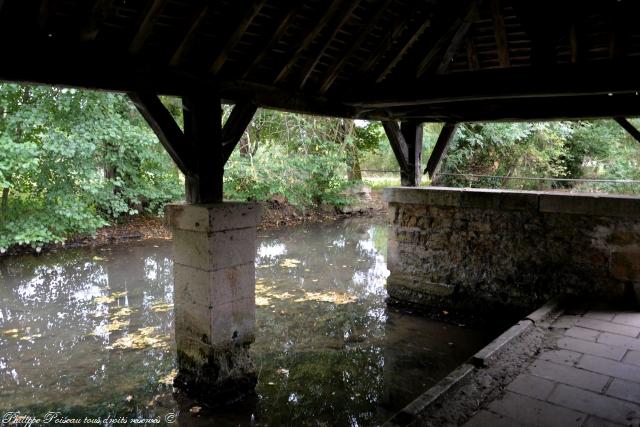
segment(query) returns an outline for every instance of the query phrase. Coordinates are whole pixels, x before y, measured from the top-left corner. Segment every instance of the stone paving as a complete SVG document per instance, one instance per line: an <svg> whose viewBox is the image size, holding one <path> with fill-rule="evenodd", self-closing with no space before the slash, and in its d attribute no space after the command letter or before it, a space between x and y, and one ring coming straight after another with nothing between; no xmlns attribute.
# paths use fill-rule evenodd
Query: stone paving
<svg viewBox="0 0 640 427"><path fill-rule="evenodd" d="M605 426L640 426L640 312L627 312L608 309L586 310L569 310L551 325L553 336L550 349L542 352L525 371L507 386L503 395L487 405L471 418L464 427L539 426L582 426L586 427Z"/></svg>

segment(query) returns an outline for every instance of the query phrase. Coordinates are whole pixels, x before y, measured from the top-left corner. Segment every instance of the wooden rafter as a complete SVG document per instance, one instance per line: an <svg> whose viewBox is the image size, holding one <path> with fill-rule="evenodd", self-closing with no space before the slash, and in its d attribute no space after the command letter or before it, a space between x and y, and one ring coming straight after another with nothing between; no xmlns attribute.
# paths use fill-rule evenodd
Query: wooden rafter
<svg viewBox="0 0 640 427"><path fill-rule="evenodd" d="M293 66L301 53L307 49L312 42L318 35L321 31L334 16L341 6L341 5L348 0L334 0L325 11L325 12L316 23L314 26L310 27L306 33L300 38L300 42L285 64L281 68L278 72L276 77L273 83L277 84L285 80L293 68Z"/></svg>
<svg viewBox="0 0 640 427"><path fill-rule="evenodd" d="M623 117L615 117L614 120L632 136L636 141L640 142L640 131L631 123L625 118Z"/></svg>
<svg viewBox="0 0 640 427"><path fill-rule="evenodd" d="M134 37L131 42L128 50L130 54L136 54L141 50L145 42L151 33L154 25L156 21L167 1L168 0L152 0L150 5L143 18Z"/></svg>
<svg viewBox="0 0 640 427"><path fill-rule="evenodd" d="M502 13L501 0L490 0L490 6L494 29L499 64L503 67L510 67L510 58L505 26L504 17Z"/></svg>
<svg viewBox="0 0 640 427"><path fill-rule="evenodd" d="M578 33L577 26L574 22L571 26L569 34L570 59L570 63L578 63L578 39L577 35Z"/></svg>
<svg viewBox="0 0 640 427"><path fill-rule="evenodd" d="M464 19L460 24L451 39L436 71L437 74L441 74L445 73L449 65L453 60L456 53L457 53L469 30L478 17L476 2L472 2L470 6L469 10Z"/></svg>
<svg viewBox="0 0 640 427"><path fill-rule="evenodd" d="M45 30L47 26L48 21L53 12L52 7L52 0L41 0L40 7L38 19L38 25L40 29Z"/></svg>
<svg viewBox="0 0 640 427"><path fill-rule="evenodd" d="M196 31L200 26L206 17L209 9L209 2L203 2L196 13L191 20L190 24L186 33L179 45L171 57L170 64L174 66L179 65L185 53L189 48L193 40L194 35Z"/></svg>
<svg viewBox="0 0 640 427"><path fill-rule="evenodd" d="M437 65L439 74L443 73L446 69L451 58L455 53L477 16L477 6L475 0L467 1L466 13L461 17L457 16L447 25L442 33L436 37L436 41L431 46L426 55L418 65L416 69L416 78L420 79L425 74Z"/></svg>
<svg viewBox="0 0 640 427"><path fill-rule="evenodd" d="M358 36L349 47L341 56L339 60L330 68L320 86L319 92L323 94L329 89L337 77L342 68L352 57L354 53L358 50L369 35L369 34L379 23L381 18L388 13L388 8L394 0L385 0L383 4L378 7L376 12L366 21Z"/></svg>
<svg viewBox="0 0 640 427"><path fill-rule="evenodd" d="M210 70L213 74L217 74L223 67L227 59L229 54L233 49L237 43L242 37L262 8L265 4L267 0L257 0L251 2L245 13L235 27L235 29L226 40L225 44L215 57L211 66Z"/></svg>
<svg viewBox="0 0 640 427"><path fill-rule="evenodd" d="M101 26L112 7L113 3L113 0L96 0L92 9L89 19L83 28L80 35L81 40L86 41L95 40L99 32Z"/></svg>
<svg viewBox="0 0 640 427"><path fill-rule="evenodd" d="M244 103L235 105L222 130L222 142L224 157L224 163L228 160L237 144L251 121L257 110L257 106L252 103Z"/></svg>
<svg viewBox="0 0 640 427"><path fill-rule="evenodd" d="M293 20L302 8L302 2L298 2L297 6L289 8L288 12L280 22L265 47L260 51L251 64L244 73L242 77L245 78L253 72L263 60L266 55L271 51L285 33L289 27L290 22Z"/></svg>
<svg viewBox="0 0 640 427"><path fill-rule="evenodd" d="M382 57L393 45L397 43L402 34L404 34L409 28L411 21L412 15L406 14L400 22L396 25L392 31L386 32L377 49L372 55L369 55L367 60L363 62L358 70L357 75L361 75L367 72L379 62Z"/></svg>
<svg viewBox="0 0 640 427"><path fill-rule="evenodd" d="M348 21L359 4L361 0L353 0L347 10L343 13L342 18L334 29L330 36L326 39L317 53L311 57L309 59L305 65L302 72L302 77L298 86L301 90L305 86L308 80L318 63L341 29Z"/></svg>
<svg viewBox="0 0 640 427"><path fill-rule="evenodd" d="M479 65L477 50L476 46L475 41L472 37L467 37L466 47L467 53L467 57L469 68L473 71L478 70L480 66Z"/></svg>
<svg viewBox="0 0 640 427"><path fill-rule="evenodd" d="M407 52L419 39L427 28L431 27L431 20L426 17L420 26L409 38L402 46L401 48L397 50L388 63L376 79L376 83L381 83L388 77L397 65L403 58Z"/></svg>
<svg viewBox="0 0 640 427"><path fill-rule="evenodd" d="M133 103L155 133L163 146L182 173L186 176L194 172L194 160L187 139L171 114L162 103L155 93L148 91L136 91L128 94Z"/></svg>
<svg viewBox="0 0 640 427"><path fill-rule="evenodd" d="M458 127L457 123L448 122L444 124L431 154L427 163L427 166L424 172L432 179L433 179L439 168L442 159L445 154L452 139Z"/></svg>

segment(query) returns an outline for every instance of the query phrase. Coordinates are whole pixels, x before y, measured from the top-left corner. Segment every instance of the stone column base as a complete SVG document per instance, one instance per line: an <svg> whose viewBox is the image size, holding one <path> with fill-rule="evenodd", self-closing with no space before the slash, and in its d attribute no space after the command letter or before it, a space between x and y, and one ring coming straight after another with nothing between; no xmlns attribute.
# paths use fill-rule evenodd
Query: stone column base
<svg viewBox="0 0 640 427"><path fill-rule="evenodd" d="M175 386L204 402L213 405L223 405L237 401L248 395L253 394L257 379L253 363L249 353L249 346L254 340L255 316L255 277L256 227L260 218L260 205L249 203L219 203L203 205L175 204L166 206L166 218L173 231L174 256L175 332L177 347L178 374L174 382Z"/></svg>

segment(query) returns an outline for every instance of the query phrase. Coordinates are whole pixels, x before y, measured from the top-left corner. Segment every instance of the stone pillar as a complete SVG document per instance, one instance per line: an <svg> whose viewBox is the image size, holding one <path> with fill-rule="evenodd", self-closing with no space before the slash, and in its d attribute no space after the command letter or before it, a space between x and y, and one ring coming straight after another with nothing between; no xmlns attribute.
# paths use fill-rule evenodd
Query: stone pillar
<svg viewBox="0 0 640 427"><path fill-rule="evenodd" d="M255 316L255 277L256 227L260 218L260 205L249 203L216 203L201 205L179 204L167 205L166 218L173 231L174 261L175 334L177 345L178 374L173 384L187 393L213 404L227 404L252 394L257 380L253 363L249 353L249 346L254 340Z"/></svg>

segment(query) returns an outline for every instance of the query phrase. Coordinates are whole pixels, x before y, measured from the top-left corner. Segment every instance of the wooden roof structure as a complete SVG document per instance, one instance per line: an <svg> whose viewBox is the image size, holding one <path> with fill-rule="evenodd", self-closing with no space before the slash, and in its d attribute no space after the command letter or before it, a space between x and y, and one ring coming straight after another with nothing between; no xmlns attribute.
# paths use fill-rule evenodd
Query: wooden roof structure
<svg viewBox="0 0 640 427"><path fill-rule="evenodd" d="M148 89L161 94L181 95L206 88L217 92L226 103L245 103L303 113L380 120L459 121L613 117L640 115L640 26L635 22L640 14L640 2L631 0L159 0L0 0L0 32L5 40L0 68L0 80L65 85L128 92Z"/></svg>

